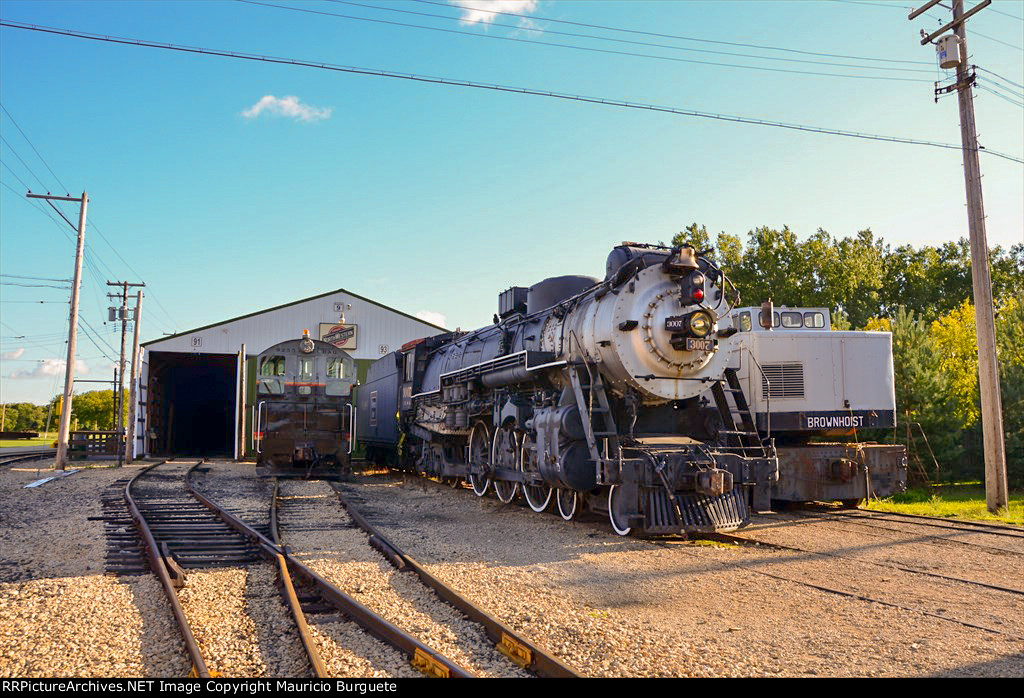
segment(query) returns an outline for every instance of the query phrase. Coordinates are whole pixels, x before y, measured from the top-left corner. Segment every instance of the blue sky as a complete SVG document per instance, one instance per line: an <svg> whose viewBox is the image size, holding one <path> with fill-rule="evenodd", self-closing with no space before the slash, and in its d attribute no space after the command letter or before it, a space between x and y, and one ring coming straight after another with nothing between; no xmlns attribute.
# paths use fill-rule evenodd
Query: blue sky
<svg viewBox="0 0 1024 698"><path fill-rule="evenodd" d="M608 249L621 240L664 241L692 221L742 236L754 227L788 225L803 237L821 227L840 237L868 227L891 244L936 244L967 235L964 184L959 151L837 137L539 97L95 42L4 27L0 32L0 161L0 364L2 400L43 402L61 389L68 292L15 276L67 279L73 274L73 231L23 198L26 187L64 192L54 175L76 194L88 190L90 229L81 311L103 350L80 336L81 378L109 378L120 334L106 319L107 279L147 282L142 334L145 340L341 287L409 312L468 329L489 322L501 290L561 273L601 274ZM107 35L589 96L957 144L960 138L955 95L933 103L933 81L947 76L935 66L934 48L919 44L919 29L935 30L950 14L939 6L915 21L906 20L911 3L822 0L735 2L515 1L500 8L529 17L473 14L454 2L288 2L290 10L238 2L3 2L0 17L12 21ZM1024 1L998 0L967 25L971 61L987 69L980 83L1004 95L1024 82ZM1024 236L1024 165L986 155L982 160L989 243L1010 246ZM989 149L1024 158L1024 109L985 91L975 93L980 142ZM565 48L529 42L559 43L644 56ZM643 45L555 34L566 32L638 42ZM791 49L786 51L712 43L708 40ZM369 19L434 27L448 32L373 22ZM618 32L565 22L643 31L649 34ZM869 79L803 74L817 72L876 77ZM460 4L487 9L485 0L466 0Z"/></svg>

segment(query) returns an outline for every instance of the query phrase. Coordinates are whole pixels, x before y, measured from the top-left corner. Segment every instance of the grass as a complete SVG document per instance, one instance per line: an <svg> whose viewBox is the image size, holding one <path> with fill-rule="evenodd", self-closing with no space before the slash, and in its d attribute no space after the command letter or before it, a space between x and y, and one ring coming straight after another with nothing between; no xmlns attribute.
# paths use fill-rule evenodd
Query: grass
<svg viewBox="0 0 1024 698"><path fill-rule="evenodd" d="M985 487L979 483L959 483L951 485L939 485L932 488L913 488L904 493L880 500L873 500L863 506L867 509L948 518L983 521L993 521L1024 526L1024 491L1010 492L1008 510L994 515L987 510Z"/></svg>
<svg viewBox="0 0 1024 698"><path fill-rule="evenodd" d="M42 446L51 446L56 438L55 434L48 437L41 436L28 439L0 439L0 448L13 448L17 447L26 448L36 448Z"/></svg>

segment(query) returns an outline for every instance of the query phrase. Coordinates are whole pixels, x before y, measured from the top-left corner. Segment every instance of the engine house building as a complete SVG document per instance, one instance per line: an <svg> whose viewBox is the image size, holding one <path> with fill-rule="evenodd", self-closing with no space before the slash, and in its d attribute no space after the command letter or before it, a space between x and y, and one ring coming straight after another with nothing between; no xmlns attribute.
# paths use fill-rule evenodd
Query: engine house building
<svg viewBox="0 0 1024 698"><path fill-rule="evenodd" d="M311 335L347 350L355 361L358 379L363 383L370 363L410 341L446 331L438 326L343 289L329 292L143 343L136 412L135 456L193 455L238 457L252 451L256 355L278 342L301 337L305 329Z"/></svg>

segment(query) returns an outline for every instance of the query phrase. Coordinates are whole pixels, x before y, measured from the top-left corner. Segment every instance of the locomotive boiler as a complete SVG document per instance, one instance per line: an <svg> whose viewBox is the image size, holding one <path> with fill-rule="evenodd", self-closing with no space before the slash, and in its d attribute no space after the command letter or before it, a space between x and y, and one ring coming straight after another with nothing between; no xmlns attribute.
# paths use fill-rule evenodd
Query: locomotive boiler
<svg viewBox="0 0 1024 698"><path fill-rule="evenodd" d="M564 520L572 520L586 509L607 516L616 534L653 534L736 529L749 521L751 508L768 509L777 466L773 442L760 438L733 368L736 330L719 323L735 301L726 275L706 256L689 247L622 243L608 255L605 278L563 276L502 292L493 325L468 333L448 333L412 342L376 362L359 392L359 430L369 458L398 464L457 484L464 478L479 497L491 491L504 503L521 495L534 511L543 511L553 503Z"/></svg>

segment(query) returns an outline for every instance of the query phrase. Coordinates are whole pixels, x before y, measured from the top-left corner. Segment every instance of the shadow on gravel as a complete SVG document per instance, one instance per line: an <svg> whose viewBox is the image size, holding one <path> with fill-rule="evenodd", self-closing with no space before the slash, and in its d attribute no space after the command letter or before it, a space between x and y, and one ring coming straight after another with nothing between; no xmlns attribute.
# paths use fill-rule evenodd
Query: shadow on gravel
<svg viewBox="0 0 1024 698"><path fill-rule="evenodd" d="M986 662L964 665L950 670L927 675L929 677L998 677L1019 678L1024 667L1024 653L1008 656Z"/></svg>

